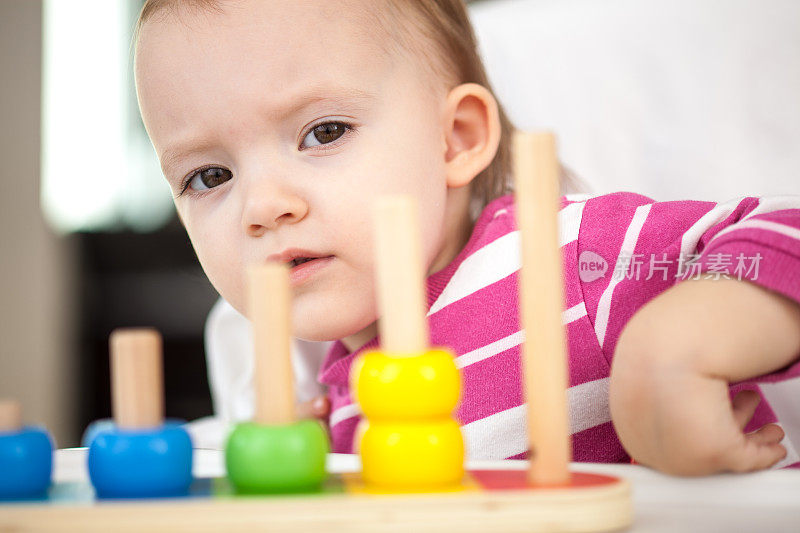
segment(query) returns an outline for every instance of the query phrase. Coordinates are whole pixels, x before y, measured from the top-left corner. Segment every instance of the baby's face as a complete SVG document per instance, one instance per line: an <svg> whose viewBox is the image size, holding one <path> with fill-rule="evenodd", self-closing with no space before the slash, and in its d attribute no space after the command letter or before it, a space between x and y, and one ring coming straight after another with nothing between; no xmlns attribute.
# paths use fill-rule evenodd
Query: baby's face
<svg viewBox="0 0 800 533"><path fill-rule="evenodd" d="M406 192L419 200L426 268L441 267L453 257L442 258L445 229L445 146L443 108L447 90L431 90L420 70L409 59L385 53L379 45L380 33L365 22L370 0L341 2L258 0L223 6L220 12L185 13L180 18L156 16L144 25L137 50L136 77L142 116L175 197L175 204L206 274L224 298L246 315L245 271L249 263L264 263L270 256L299 248L303 255L327 257L293 280L293 322L295 335L312 341L342 338L371 327L377 316L373 274L372 208L378 195Z"/></svg>

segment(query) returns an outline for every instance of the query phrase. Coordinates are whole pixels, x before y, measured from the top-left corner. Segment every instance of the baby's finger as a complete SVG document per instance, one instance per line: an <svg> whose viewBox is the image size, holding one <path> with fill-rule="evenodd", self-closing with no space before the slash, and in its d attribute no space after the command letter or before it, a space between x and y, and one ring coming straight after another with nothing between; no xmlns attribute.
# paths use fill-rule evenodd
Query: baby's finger
<svg viewBox="0 0 800 533"><path fill-rule="evenodd" d="M322 419L328 417L330 413L330 402L328 398L324 396L314 398L311 402L311 409L312 415L316 418Z"/></svg>
<svg viewBox="0 0 800 533"><path fill-rule="evenodd" d="M784 430L776 424L766 424L757 430L746 435L745 438L757 444L764 445L781 443L785 435Z"/></svg>
<svg viewBox="0 0 800 533"><path fill-rule="evenodd" d="M749 390L745 390L738 393L734 398L732 402L733 415L739 428L744 429L747 425L753 416L757 407L761 400L759 394L754 391Z"/></svg>
<svg viewBox="0 0 800 533"><path fill-rule="evenodd" d="M765 469L771 467L779 461L786 457L787 451L785 447L777 443L764 443L758 442L765 436L752 434L746 437L744 446L739 447L734 454L728 468L735 472L747 472Z"/></svg>
<svg viewBox="0 0 800 533"><path fill-rule="evenodd" d="M317 397L311 400L297 404L297 414L299 418L312 418L325 419L330 413L330 404L327 397Z"/></svg>

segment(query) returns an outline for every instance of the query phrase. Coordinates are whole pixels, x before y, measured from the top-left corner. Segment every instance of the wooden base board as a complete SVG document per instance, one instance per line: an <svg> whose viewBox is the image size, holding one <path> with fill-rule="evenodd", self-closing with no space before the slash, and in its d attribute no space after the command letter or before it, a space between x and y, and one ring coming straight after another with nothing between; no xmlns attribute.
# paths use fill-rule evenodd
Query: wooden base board
<svg viewBox="0 0 800 533"><path fill-rule="evenodd" d="M139 531L244 532L264 531L275 532L379 532L416 533L450 531L484 533L488 531L507 532L584 532L621 530L632 523L631 489L627 481L601 475L602 481L549 489L521 487L514 480L509 484L507 472L495 478L495 486L488 488L470 483L461 491L420 494L372 494L354 490L332 490L314 494L263 496L226 496L223 491L216 496L158 500L112 501L92 501L75 504L61 503L0 505L0 531L98 531L118 533Z"/></svg>

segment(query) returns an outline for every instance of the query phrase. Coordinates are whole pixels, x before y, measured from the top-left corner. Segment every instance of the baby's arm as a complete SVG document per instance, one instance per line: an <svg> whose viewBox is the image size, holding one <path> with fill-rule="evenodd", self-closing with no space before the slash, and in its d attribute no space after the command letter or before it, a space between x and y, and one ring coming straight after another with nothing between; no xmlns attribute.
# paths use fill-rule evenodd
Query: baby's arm
<svg viewBox="0 0 800 533"><path fill-rule="evenodd" d="M610 381L610 405L613 423L624 447L636 461L668 473L680 475L702 475L725 471L743 472L770 467L784 457L787 451L779 444L784 433L777 425L769 424L750 434L742 432L758 404L758 394L748 391L738 394L731 405L728 389L729 384L780 370L800 358L800 304L748 281L701 279L681 282L648 302L627 323L616 346Z"/></svg>

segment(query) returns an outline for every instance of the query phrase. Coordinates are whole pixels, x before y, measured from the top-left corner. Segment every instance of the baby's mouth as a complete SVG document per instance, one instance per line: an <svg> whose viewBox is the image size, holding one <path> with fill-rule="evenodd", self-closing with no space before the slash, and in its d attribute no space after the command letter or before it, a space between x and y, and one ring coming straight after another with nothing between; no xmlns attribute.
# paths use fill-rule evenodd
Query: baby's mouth
<svg viewBox="0 0 800 533"><path fill-rule="evenodd" d="M316 261L314 260L327 259L333 256L326 256L324 257L300 257L296 258L289 262L290 267L293 269L298 266L306 263Z"/></svg>
<svg viewBox="0 0 800 533"><path fill-rule="evenodd" d="M298 257L288 262L290 266L290 283L293 288L303 285L306 281L316 277L326 270L326 268L333 260L335 256L326 256L324 257Z"/></svg>

